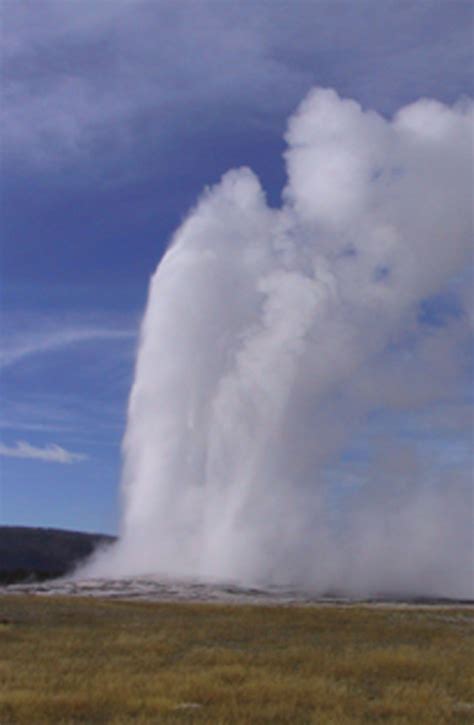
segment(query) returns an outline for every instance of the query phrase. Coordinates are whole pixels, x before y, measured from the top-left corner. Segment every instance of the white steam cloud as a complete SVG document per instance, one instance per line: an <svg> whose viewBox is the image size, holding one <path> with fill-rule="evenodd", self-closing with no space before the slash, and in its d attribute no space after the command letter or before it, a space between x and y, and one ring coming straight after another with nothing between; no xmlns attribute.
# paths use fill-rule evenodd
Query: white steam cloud
<svg viewBox="0 0 474 725"><path fill-rule="evenodd" d="M470 484L452 471L428 480L422 469L382 453L370 474L345 497L327 473L372 411L421 409L452 394L463 362L459 352L467 339L467 316L458 315L444 325L432 326L416 322L421 303L463 276L472 237L473 105L466 100L451 108L432 100L421 100L400 110L390 121L329 90L314 89L288 122L286 162L289 175L281 209L269 208L257 177L247 167L232 171L205 194L179 230L152 279L131 396L125 442L123 531L119 545L90 564L90 574L166 573L221 577L249 582L295 583L320 589L368 592L471 594Z"/></svg>

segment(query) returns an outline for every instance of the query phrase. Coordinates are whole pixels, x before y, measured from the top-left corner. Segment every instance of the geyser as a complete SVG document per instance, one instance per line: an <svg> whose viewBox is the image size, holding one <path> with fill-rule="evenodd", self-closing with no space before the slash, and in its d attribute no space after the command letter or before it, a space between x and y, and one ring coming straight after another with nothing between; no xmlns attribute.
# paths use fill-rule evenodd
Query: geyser
<svg viewBox="0 0 474 725"><path fill-rule="evenodd" d="M401 454L387 420L391 410L400 414L429 413L435 403L459 401L468 328L467 316L459 312L432 323L419 310L450 286L462 308L469 283L464 272L471 240L473 104L465 100L451 108L429 99L404 107L390 121L329 90L313 89L290 120L286 136L288 181L280 208L269 208L257 177L247 167L228 172L217 186L207 189L178 231L152 279L131 395L124 443L123 524L120 543L88 566L90 575L168 574L226 578L246 582L289 583L354 592L404 592L471 595L472 548L468 473L417 464L415 444L405 441ZM381 442L374 457L367 443L367 479L352 482L340 459L358 431L362 434L375 410L381 419Z"/></svg>

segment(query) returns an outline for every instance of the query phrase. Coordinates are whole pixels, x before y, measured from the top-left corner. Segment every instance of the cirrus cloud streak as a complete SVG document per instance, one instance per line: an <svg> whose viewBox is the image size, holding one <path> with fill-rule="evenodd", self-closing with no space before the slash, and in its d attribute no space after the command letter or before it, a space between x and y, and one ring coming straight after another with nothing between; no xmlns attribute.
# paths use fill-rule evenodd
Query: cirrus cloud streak
<svg viewBox="0 0 474 725"><path fill-rule="evenodd" d="M71 464L83 461L89 458L84 454L71 452L56 444L49 444L43 448L34 446L24 441L17 441L14 446L9 446L4 444L0 444L0 456L13 458L26 459L33 459L48 462L64 464Z"/></svg>

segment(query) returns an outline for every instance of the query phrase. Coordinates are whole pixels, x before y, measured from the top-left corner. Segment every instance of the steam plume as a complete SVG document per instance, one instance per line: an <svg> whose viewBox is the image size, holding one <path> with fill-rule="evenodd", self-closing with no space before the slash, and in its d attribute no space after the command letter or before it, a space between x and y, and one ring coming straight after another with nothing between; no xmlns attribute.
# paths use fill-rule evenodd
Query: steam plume
<svg viewBox="0 0 474 725"><path fill-rule="evenodd" d="M399 469L384 450L344 497L336 467L346 447L375 411L426 410L439 400L454 399L464 363L460 351L468 335L466 317L458 313L437 326L420 322L420 305L455 283L462 298L462 280L472 234L472 104L466 101L451 107L424 99L402 109L390 121L329 90L313 89L290 120L286 136L288 181L280 209L270 208L256 176L247 167L228 172L216 187L207 190L179 229L151 281L124 442L123 529L120 544L90 566L91 573L136 574L154 572L222 577L255 582L299 583L319 589L470 594L470 491L466 475L424 469L421 463L395 455Z"/></svg>

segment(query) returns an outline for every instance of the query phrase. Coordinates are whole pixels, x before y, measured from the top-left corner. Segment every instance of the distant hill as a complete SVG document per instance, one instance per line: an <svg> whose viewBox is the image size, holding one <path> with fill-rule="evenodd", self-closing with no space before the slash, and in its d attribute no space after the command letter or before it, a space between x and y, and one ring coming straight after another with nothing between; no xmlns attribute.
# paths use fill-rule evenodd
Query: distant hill
<svg viewBox="0 0 474 725"><path fill-rule="evenodd" d="M48 528L43 528L0 526L0 583L4 584L25 581L37 581L61 576L71 571L76 564L90 555L97 547L115 542L115 538L111 536Z"/></svg>

